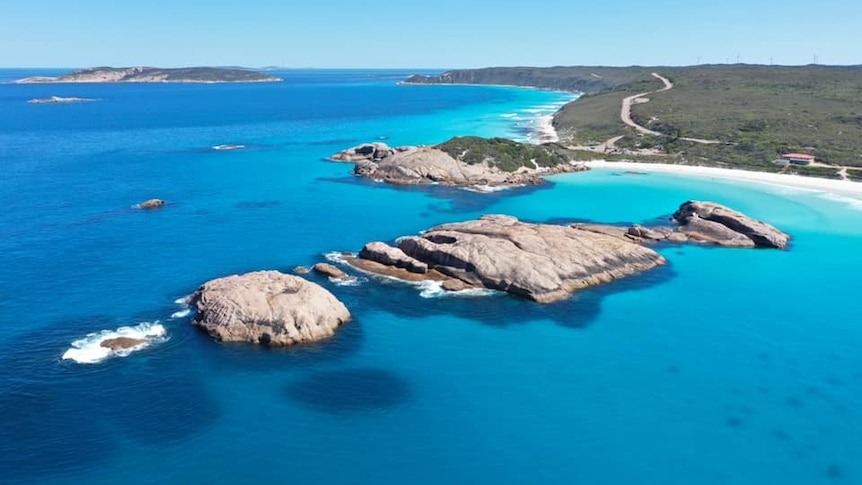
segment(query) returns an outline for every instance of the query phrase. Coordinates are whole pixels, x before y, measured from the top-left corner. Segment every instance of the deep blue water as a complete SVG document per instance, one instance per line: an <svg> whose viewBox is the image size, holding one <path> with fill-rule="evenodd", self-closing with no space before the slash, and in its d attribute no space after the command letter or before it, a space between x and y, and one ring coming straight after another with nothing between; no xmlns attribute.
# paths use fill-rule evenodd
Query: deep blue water
<svg viewBox="0 0 862 485"><path fill-rule="evenodd" d="M396 86L406 73L375 71L290 71L284 83L253 85L0 85L0 411L0 478L5 483L361 483L808 484L859 483L862 478L862 321L858 307L862 201L768 186L607 170L558 176L549 187L486 195L445 188L396 189L354 179L346 166L321 159L358 142L383 139L392 144L430 144L461 134L526 138L536 117L569 98L560 93L492 87ZM260 269L284 270L324 260L328 251L357 250L368 240L389 240L440 223L472 218L485 213L508 213L530 221L648 222L663 220L685 199L713 199L762 218L794 234L792 249L782 252L662 245L668 267L579 294L566 302L544 306L503 296L479 298L423 298L415 288L392 283L340 287L312 276L346 303L356 318L326 344L281 350L215 343L179 317L174 301L213 277ZM131 355L87 365L60 359L72 342L90 333L157 320L167 329L169 340ZM96 103L32 106L26 100L52 95L100 98ZM161 211L141 212L130 206L153 196L169 201ZM215 151L209 147L230 142L248 146L241 151ZM0 81L37 73L0 69Z"/></svg>

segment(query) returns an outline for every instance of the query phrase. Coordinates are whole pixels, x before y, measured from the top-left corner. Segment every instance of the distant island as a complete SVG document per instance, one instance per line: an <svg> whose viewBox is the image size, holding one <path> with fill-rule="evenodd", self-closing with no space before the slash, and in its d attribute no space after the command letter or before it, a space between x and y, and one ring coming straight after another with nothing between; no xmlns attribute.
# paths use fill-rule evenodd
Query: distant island
<svg viewBox="0 0 862 485"><path fill-rule="evenodd" d="M123 68L107 67L95 67L73 71L58 77L29 77L15 82L21 84L50 83L239 83L280 82L281 78L258 72L241 69L205 67L175 68L140 67L127 67Z"/></svg>
<svg viewBox="0 0 862 485"><path fill-rule="evenodd" d="M676 67L504 67L448 71L436 76L413 75L405 80L403 84L473 84L518 86L578 92L582 96L556 113L553 122L561 144L578 152L580 159L626 160L750 169L767 172L783 172L837 179L862 180L862 66L776 66L735 64ZM788 155L801 155L798 160L788 160Z"/></svg>
<svg viewBox="0 0 862 485"><path fill-rule="evenodd" d="M27 101L32 104L52 104L73 103L77 103L97 101L99 99L93 98L67 97L52 96L47 98L38 98Z"/></svg>

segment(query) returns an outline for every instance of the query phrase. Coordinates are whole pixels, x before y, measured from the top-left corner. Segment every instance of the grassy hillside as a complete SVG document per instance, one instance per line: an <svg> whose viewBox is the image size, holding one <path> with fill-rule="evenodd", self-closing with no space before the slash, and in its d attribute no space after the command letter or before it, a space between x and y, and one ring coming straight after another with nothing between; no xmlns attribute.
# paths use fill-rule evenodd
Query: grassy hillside
<svg viewBox="0 0 862 485"><path fill-rule="evenodd" d="M862 165L862 68L829 67L714 66L710 67L668 69L663 72L676 85L669 91L650 95L650 102L634 105L632 111L633 119L640 124L668 134L671 139L666 148L668 152L708 157L720 155L730 163L769 162L781 153L799 151L815 155L823 162L845 165ZM672 142L678 136L714 139L729 143L732 147L710 146L691 147L689 143Z"/></svg>
<svg viewBox="0 0 862 485"><path fill-rule="evenodd" d="M862 167L862 67L708 65L687 67L639 67L617 68L582 67L562 68L501 68L453 71L434 77L412 77L411 82L506 84L581 91L584 95L558 112L553 121L563 143L569 145L598 145L616 136L624 136L616 145L622 149L659 148L668 162L736 166L772 171L779 169L771 162L784 152L797 151L813 154L823 163ZM620 121L620 108L623 97L659 89L662 85L651 72L668 77L674 84L674 89L648 95L649 102L633 105L632 116L636 122L663 134L659 136L638 134ZM833 169L793 167L794 171L819 176L836 176ZM720 140L719 144L706 145L683 141L680 137ZM851 170L847 176L857 179L859 174Z"/></svg>
<svg viewBox="0 0 862 485"><path fill-rule="evenodd" d="M562 163L568 163L569 159L553 145L546 146L525 144L502 138L495 138L489 139L471 136L465 137L456 137L436 146L436 147L453 157L468 164L476 164L487 161L490 166L494 166L511 173L524 166L532 169L537 165L541 167L552 167Z"/></svg>

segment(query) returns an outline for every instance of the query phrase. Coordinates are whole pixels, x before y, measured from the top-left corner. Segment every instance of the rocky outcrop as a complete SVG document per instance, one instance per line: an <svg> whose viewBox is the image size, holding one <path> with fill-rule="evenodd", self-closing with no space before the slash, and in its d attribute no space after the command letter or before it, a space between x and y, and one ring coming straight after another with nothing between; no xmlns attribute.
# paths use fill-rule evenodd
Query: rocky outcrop
<svg viewBox="0 0 862 485"><path fill-rule="evenodd" d="M330 160L344 162L377 161L394 154L400 148L391 148L384 143L376 142L363 144L340 152L330 157Z"/></svg>
<svg viewBox="0 0 862 485"><path fill-rule="evenodd" d="M286 346L299 343L312 342L333 336L337 328L351 318L348 309L327 290L300 277L273 271L260 271L216 279L205 283L189 299L189 304L196 308L197 314L192 322L220 341L231 342L249 342L272 346Z"/></svg>
<svg viewBox="0 0 862 485"><path fill-rule="evenodd" d="M679 230L687 235L692 239L709 242L724 246L737 247L745 247L786 248L791 236L764 222L756 220L722 205L710 202L690 201L681 205L679 209L673 214L673 219L680 224Z"/></svg>
<svg viewBox="0 0 862 485"><path fill-rule="evenodd" d="M326 263L318 263L313 266L312 270L317 273L330 278L342 279L348 276L341 270L333 265Z"/></svg>
<svg viewBox="0 0 862 485"><path fill-rule="evenodd" d="M440 148L422 146L392 148L383 143L363 144L335 154L329 159L356 163L353 174L393 184L437 184L463 186L496 187L535 185L543 182L542 176L588 169L581 164L559 163L553 166L541 166L527 160L528 166L521 166L514 170L507 171L495 165L495 159L474 160L472 164L456 158Z"/></svg>
<svg viewBox="0 0 862 485"><path fill-rule="evenodd" d="M143 209L151 209L160 208L165 205L165 201L160 199L150 199L137 205L138 208Z"/></svg>
<svg viewBox="0 0 862 485"><path fill-rule="evenodd" d="M381 242L371 242L364 246L358 255L360 258L377 262L387 266L392 266L404 269L410 272L422 274L427 273L428 269L427 264L409 256L400 249L392 247L385 243Z"/></svg>
<svg viewBox="0 0 862 485"><path fill-rule="evenodd" d="M615 237L565 226L526 223L509 216L493 215L471 221L437 226L416 237L404 237L399 240L398 248L408 256L426 264L429 269L465 283L464 287L483 287L507 292L543 303L560 300L579 289L597 285L654 268L665 263L664 258L650 249ZM452 290L461 287L452 281L447 284Z"/></svg>
<svg viewBox="0 0 862 485"><path fill-rule="evenodd" d="M107 348L113 351L131 349L139 346L148 344L150 342L145 339L139 339L127 337L119 337L102 340L100 343L100 347Z"/></svg>

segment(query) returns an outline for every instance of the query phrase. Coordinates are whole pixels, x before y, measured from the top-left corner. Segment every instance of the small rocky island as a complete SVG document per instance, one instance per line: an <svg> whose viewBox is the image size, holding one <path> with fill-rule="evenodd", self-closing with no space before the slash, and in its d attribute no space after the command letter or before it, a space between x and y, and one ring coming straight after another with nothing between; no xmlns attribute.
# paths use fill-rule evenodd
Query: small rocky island
<svg viewBox="0 0 862 485"><path fill-rule="evenodd" d="M48 83L234 83L277 82L283 79L250 70L207 67L173 68L141 67L126 67L122 68L108 67L93 67L74 71L58 77L31 77L15 81L21 84Z"/></svg>
<svg viewBox="0 0 862 485"><path fill-rule="evenodd" d="M654 268L665 263L665 259L653 250L632 242L606 235L561 225L526 223L507 215L488 215L476 220L433 227L421 235L399 238L396 248L381 242L369 243L351 263L362 270L399 278L404 272L428 275L424 279L447 281L445 287L454 289L473 288L486 288L503 291L543 303L561 300L576 290L597 285Z"/></svg>
<svg viewBox="0 0 862 485"><path fill-rule="evenodd" d="M52 104L75 103L79 103L96 101L99 99L93 98L69 97L52 96L47 98L38 98L29 100L28 103L35 104Z"/></svg>
<svg viewBox="0 0 862 485"><path fill-rule="evenodd" d="M655 268L666 263L665 258L643 244L664 240L677 243L690 241L710 243L732 247L786 248L790 236L769 225L715 203L690 201L681 205L673 217L679 226L649 228L636 225L628 228L596 224L578 224L562 225L526 223L507 215L486 215L477 220L436 226L417 236L399 237L395 246L379 241L366 244L356 257L346 258L347 263L365 272L407 281L440 281L445 290L456 291L472 288L485 288L503 291L541 303L548 303L567 298L573 291L598 285Z"/></svg>
<svg viewBox="0 0 862 485"><path fill-rule="evenodd" d="M188 303L198 311L191 322L218 340L225 342L249 342L269 346L287 346L295 344L313 342L332 337L339 326L350 320L351 316L347 308L328 291L320 286L297 276L284 274L277 271L259 271L240 275L236 275L220 278L207 282L189 297Z"/></svg>
<svg viewBox="0 0 862 485"><path fill-rule="evenodd" d="M586 170L586 166L572 163L564 148L553 144L541 145L525 144L502 138L456 137L438 145L426 146L391 147L381 142L360 145L335 154L329 160L355 163L353 174L393 184L436 184L485 188L525 186L543 183L543 176Z"/></svg>

